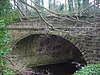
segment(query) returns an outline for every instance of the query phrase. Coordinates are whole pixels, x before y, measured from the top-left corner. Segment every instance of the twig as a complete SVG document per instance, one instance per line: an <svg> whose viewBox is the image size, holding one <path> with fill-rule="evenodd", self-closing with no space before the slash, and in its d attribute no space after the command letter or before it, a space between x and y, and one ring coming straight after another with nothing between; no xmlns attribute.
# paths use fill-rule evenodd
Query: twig
<svg viewBox="0 0 100 75"><path fill-rule="evenodd" d="M14 63L6 56L3 57L3 58L9 61L13 67L15 67Z"/></svg>
<svg viewBox="0 0 100 75"><path fill-rule="evenodd" d="M30 61L20 70L17 69L18 72L14 74L18 74L22 72L23 72L29 63Z"/></svg>

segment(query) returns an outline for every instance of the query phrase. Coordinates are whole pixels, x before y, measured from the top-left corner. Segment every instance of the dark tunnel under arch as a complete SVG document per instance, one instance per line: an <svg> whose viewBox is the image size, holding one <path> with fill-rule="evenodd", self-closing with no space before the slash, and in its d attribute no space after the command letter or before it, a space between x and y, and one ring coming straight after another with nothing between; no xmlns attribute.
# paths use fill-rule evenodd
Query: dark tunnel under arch
<svg viewBox="0 0 100 75"><path fill-rule="evenodd" d="M35 65L39 64L40 65L49 64L58 63L70 61L76 61L82 63L86 63L86 62L81 53L79 49L73 44L69 41L61 37L56 35L46 34L33 34L28 36L27 36L17 42L13 48L13 51L10 53L13 55L19 55L20 57L19 61L20 60L23 60L23 58L29 57L30 60L31 58L31 60L35 58L36 62L32 63L33 61L30 62L30 64L35 64L33 65L37 64ZM46 61L42 60L42 58L46 60L48 61Z"/></svg>
<svg viewBox="0 0 100 75"><path fill-rule="evenodd" d="M79 69L77 67L76 69L76 64L72 64L71 62L77 62L81 64L86 64L85 58L83 56L80 50L71 42L65 38L62 37L58 35L48 34L29 34L17 40L14 45L13 48L12 52L10 54L10 58L11 56L12 60L16 65L17 66L24 67L20 64L26 65L26 68L30 67L32 68L37 67L40 71L44 69L50 69L51 72L55 74L53 75L68 75L72 74L77 70ZM28 65L27 63L28 61ZM20 67L19 69L21 69Z"/></svg>

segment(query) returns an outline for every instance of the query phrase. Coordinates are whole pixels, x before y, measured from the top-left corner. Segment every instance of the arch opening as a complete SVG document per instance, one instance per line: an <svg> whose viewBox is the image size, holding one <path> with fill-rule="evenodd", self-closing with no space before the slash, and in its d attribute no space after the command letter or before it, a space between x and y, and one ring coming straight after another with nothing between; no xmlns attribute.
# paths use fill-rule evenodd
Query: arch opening
<svg viewBox="0 0 100 75"><path fill-rule="evenodd" d="M69 41L63 38L56 35L44 34L33 34L35 35L30 35L24 38L18 42L16 44L13 49L13 51L9 54L13 56L10 58L13 58L17 57L17 60L13 59L13 61L16 61L20 64L18 65L22 64L26 64L26 62L28 62L27 66L29 67L33 67L34 68L35 66L40 67L42 67L38 70L46 69L48 69L44 67L46 66L49 67L47 68L53 71L51 72L54 72L53 67L49 68L51 66L56 66L56 71L58 70L59 73L59 70L61 70L57 68L61 68L61 64L62 66L62 71L65 71L65 72L61 72L65 74L62 75L64 75L68 75L68 74L64 73L67 72L67 71L64 70L67 69L69 72L68 67L70 70L69 66L72 68L71 71L72 71L69 75L72 73L76 71L77 70L76 65L76 64L71 63L73 62L77 62L81 64L86 64L86 63L79 49ZM58 74L55 72L56 73L52 75L60 75L61 75L63 74L58 73Z"/></svg>

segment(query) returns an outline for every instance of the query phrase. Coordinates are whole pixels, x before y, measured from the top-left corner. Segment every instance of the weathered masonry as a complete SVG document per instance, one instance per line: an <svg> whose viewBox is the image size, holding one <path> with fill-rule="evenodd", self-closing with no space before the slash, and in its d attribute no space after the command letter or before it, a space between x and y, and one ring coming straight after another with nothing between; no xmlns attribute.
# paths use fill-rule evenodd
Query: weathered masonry
<svg viewBox="0 0 100 75"><path fill-rule="evenodd" d="M8 28L12 35L11 36L11 42L10 44L13 49L14 50L10 53L9 57L11 57L13 62L15 62L17 65L22 63L30 65L39 65L50 64L54 63L65 62L68 60L72 59L76 59L77 61L77 58L82 59L80 56L81 54L86 62L87 63L100 63L100 24L99 19L94 20L92 17L91 19L93 19L93 23L94 22L98 23L94 25L82 22L76 24L76 22L74 21L64 20L62 21L54 17L47 17L46 20L53 25L54 28L58 30L50 31L47 29L50 28L49 26L44 23L41 19L37 18L31 20L27 20L9 25ZM86 18L83 20L85 21L88 19ZM78 55L77 53L78 51ZM17 63L16 62L17 60Z"/></svg>

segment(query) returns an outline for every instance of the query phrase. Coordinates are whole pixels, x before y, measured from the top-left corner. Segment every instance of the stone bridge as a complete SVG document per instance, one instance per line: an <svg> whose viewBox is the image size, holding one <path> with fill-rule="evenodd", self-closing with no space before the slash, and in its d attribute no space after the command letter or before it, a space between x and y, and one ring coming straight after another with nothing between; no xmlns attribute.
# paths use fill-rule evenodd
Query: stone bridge
<svg viewBox="0 0 100 75"><path fill-rule="evenodd" d="M60 20L59 18L53 17L47 17L45 18L50 24L51 22L52 26L57 30L50 30L51 28L43 21L39 18L34 18L30 20L26 20L16 23L14 23L8 26L8 29L11 33L11 37L10 35L11 41L10 45L13 49L9 56L10 57L11 57L13 62L17 65L23 66L23 64L31 65L35 66L40 65L53 64L55 63L66 62L69 60L76 60L78 61L83 60L87 63L100 63L100 24L99 19L93 20L95 19L94 18L90 18L93 19L92 23L96 22L98 24L92 24L81 22L77 23L76 21L64 20ZM85 20L83 21L89 20L88 18L84 18L80 17ZM16 62L17 60L17 64Z"/></svg>

